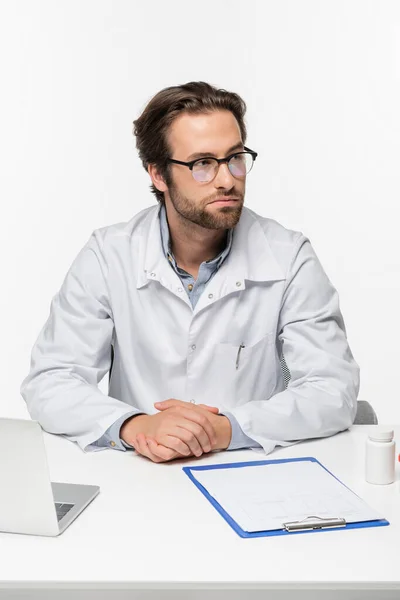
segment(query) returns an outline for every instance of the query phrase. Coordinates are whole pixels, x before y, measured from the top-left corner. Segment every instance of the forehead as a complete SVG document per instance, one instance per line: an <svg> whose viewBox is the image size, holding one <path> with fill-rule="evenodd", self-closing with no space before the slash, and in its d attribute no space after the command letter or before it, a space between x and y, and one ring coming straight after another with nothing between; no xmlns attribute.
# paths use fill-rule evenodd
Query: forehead
<svg viewBox="0 0 400 600"><path fill-rule="evenodd" d="M194 153L201 152L210 153L216 156L223 156L227 149L241 141L241 132L237 121L233 114L229 111L214 111L209 113L193 114L185 113L176 118L169 129L168 140L172 156L177 157L182 160Z"/></svg>

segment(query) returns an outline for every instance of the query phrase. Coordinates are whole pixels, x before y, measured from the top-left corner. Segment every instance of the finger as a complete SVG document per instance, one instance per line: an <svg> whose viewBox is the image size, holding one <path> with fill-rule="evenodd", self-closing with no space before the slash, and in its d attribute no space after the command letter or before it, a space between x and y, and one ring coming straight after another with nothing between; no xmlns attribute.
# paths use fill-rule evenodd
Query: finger
<svg viewBox="0 0 400 600"><path fill-rule="evenodd" d="M190 403L175 399L168 399L166 400L154 403L154 406L159 410L166 410L166 409L178 406L184 406L191 405L191 403Z"/></svg>
<svg viewBox="0 0 400 600"><path fill-rule="evenodd" d="M170 399L163 401L154 403L154 406L159 410L166 410L170 408L179 406L188 408L193 409L200 407L211 412L215 414L219 414L219 408L204 404L195 405L197 404L190 402L186 402L174 399Z"/></svg>
<svg viewBox="0 0 400 600"><path fill-rule="evenodd" d="M190 448L196 456L200 456L203 452L207 453L211 451L212 447L210 439L204 429L196 423L187 419L183 419L185 420L177 422L177 430L173 432L177 437L179 436Z"/></svg>
<svg viewBox="0 0 400 600"><path fill-rule="evenodd" d="M135 448L139 454L148 457L146 458L150 458L149 454L149 450L145 441L145 439L144 434L138 434L136 437L135 444Z"/></svg>
<svg viewBox="0 0 400 600"><path fill-rule="evenodd" d="M200 423L194 421L189 418L183 418L179 414L174 425L177 428L169 432L170 433L181 439L189 446L191 450L196 456L200 455L198 446L200 446L201 452L210 452L213 447L212 441L207 432Z"/></svg>
<svg viewBox="0 0 400 600"><path fill-rule="evenodd" d="M154 439L155 442L159 444L172 450L178 454L182 456L188 456L192 454L191 448L189 446L183 439L182 441L182 436L176 436L168 434L165 434L162 438L158 439L159 440Z"/></svg>
<svg viewBox="0 0 400 600"><path fill-rule="evenodd" d="M216 434L214 428L211 423L205 410L197 407L197 410L192 410L185 408L179 408L175 409L183 416L188 420L200 425L208 437L210 445L213 446L216 442Z"/></svg>
<svg viewBox="0 0 400 600"><path fill-rule="evenodd" d="M179 419L175 426L171 431L171 434L175 437L181 440L189 449L191 454L195 456L200 457L203 453L205 451L200 440L200 436L196 435L196 426L194 423L184 419ZM207 448L207 443L205 445Z"/></svg>
<svg viewBox="0 0 400 600"><path fill-rule="evenodd" d="M151 452L146 441L145 435L141 433L136 436L136 442L140 453L154 462L162 462L162 459L161 459L157 456Z"/></svg>
<svg viewBox="0 0 400 600"><path fill-rule="evenodd" d="M139 449L139 445L136 439L136 437L134 441L130 441L130 443L135 451L139 454L141 454L140 450Z"/></svg>
<svg viewBox="0 0 400 600"><path fill-rule="evenodd" d="M203 408L206 410L215 414L217 414L219 413L219 409L216 407L211 406L203 404L198 404L200 405L194 405Z"/></svg>
<svg viewBox="0 0 400 600"><path fill-rule="evenodd" d="M142 454L142 450L143 448L140 443L140 439L138 442L137 436L137 434L133 440L130 440L130 444L132 445L134 449L138 454Z"/></svg>
<svg viewBox="0 0 400 600"><path fill-rule="evenodd" d="M180 453L173 450L161 444L158 444L157 441L151 438L146 438L148 443L148 447L153 454L158 457L164 461L169 461L182 456Z"/></svg>
<svg viewBox="0 0 400 600"><path fill-rule="evenodd" d="M216 443L216 434L214 429L207 417L209 411L196 405L173 399L155 403L155 406L162 410L172 409L178 411L183 416L197 424L195 428L183 422L179 424L193 434L188 440L186 436L182 441L186 442L195 456L201 455L197 446L200 445L202 451L209 452ZM176 437L183 438L175 432ZM161 442L163 440L157 440Z"/></svg>

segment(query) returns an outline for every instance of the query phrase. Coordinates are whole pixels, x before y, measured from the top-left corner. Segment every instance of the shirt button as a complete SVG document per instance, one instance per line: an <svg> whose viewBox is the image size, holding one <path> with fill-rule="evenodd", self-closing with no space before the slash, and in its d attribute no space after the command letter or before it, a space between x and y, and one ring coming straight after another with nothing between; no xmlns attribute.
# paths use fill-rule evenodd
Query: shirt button
<svg viewBox="0 0 400 600"><path fill-rule="evenodd" d="M191 285L190 283L188 286L189 291L192 291L193 287L192 283Z"/></svg>
<svg viewBox="0 0 400 600"><path fill-rule="evenodd" d="M192 350L194 351L196 349L196 345L194 343L191 347Z"/></svg>
<svg viewBox="0 0 400 600"><path fill-rule="evenodd" d="M113 448L114 447L116 446L116 443L113 441L111 441L110 444Z"/></svg>
<svg viewBox="0 0 400 600"><path fill-rule="evenodd" d="M214 298L213 297L213 294L209 294L208 297L210 299Z"/></svg>

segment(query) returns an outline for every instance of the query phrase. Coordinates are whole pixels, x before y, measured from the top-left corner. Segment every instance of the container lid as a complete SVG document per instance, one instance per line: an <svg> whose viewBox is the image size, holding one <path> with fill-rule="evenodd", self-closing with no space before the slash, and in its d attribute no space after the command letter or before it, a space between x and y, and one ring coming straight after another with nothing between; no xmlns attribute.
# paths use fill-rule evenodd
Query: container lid
<svg viewBox="0 0 400 600"><path fill-rule="evenodd" d="M389 442L393 440L394 435L394 431L389 429L378 429L369 433L369 439L376 441Z"/></svg>

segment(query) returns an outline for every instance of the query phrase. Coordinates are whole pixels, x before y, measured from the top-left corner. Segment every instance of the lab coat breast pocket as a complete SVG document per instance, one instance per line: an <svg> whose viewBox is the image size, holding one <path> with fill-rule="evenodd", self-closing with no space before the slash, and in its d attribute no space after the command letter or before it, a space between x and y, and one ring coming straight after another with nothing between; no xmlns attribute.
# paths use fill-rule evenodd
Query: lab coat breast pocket
<svg viewBox="0 0 400 600"><path fill-rule="evenodd" d="M237 406L253 400L266 400L271 396L276 386L277 366L277 358L275 354L275 337L274 332L270 332L260 338L249 343L243 340L243 346L240 350L240 343L220 343L215 345L209 381L215 389L219 391L219 401L226 406Z"/></svg>

